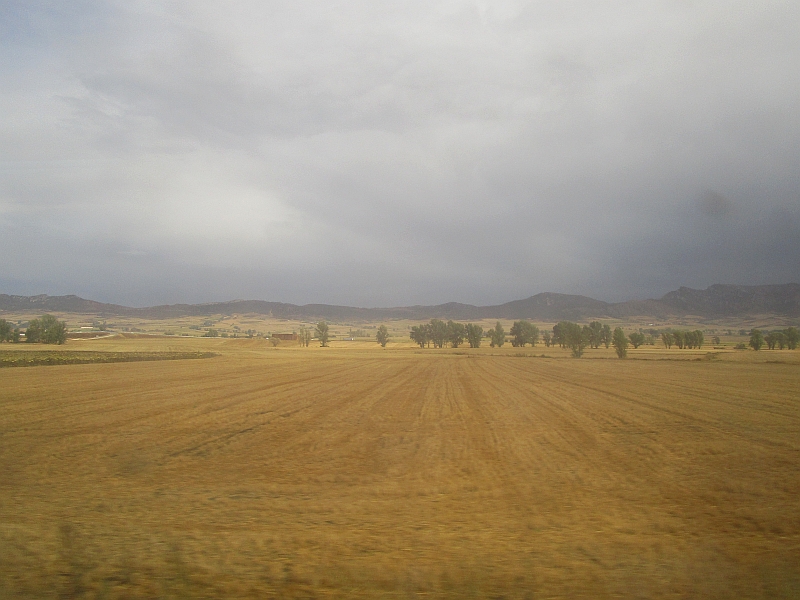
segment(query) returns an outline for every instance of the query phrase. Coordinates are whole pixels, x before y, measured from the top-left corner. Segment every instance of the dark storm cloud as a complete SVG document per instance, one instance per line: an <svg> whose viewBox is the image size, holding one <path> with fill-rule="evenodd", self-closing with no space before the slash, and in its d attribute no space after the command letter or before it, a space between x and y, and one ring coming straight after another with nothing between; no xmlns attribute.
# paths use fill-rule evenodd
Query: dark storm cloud
<svg viewBox="0 0 800 600"><path fill-rule="evenodd" d="M797 172L800 140L800 10L793 3L633 2L610 6L587 2L539 3L528 2L270 3L77 2L9 2L1 10L0 103L0 291L11 293L73 293L131 304L252 297L287 301L379 305L449 301L499 302L549 290L613 299L654 296L681 285L784 282L800 279L800 183Z"/></svg>
<svg viewBox="0 0 800 600"><path fill-rule="evenodd" d="M722 218L730 212L732 207L732 203L726 197L719 193L712 190L708 190L700 197L698 205L703 214L712 217Z"/></svg>

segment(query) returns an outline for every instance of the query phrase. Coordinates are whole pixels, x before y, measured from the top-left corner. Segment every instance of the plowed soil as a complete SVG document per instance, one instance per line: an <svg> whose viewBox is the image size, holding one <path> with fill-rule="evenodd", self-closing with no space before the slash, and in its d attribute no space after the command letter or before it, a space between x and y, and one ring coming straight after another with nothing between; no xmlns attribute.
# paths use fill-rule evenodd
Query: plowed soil
<svg viewBox="0 0 800 600"><path fill-rule="evenodd" d="M0 596L31 598L135 598L230 597L253 598L538 598L542 597L633 598L796 598L800 592L800 373L795 354L784 353L780 362L702 361L572 359L515 356L511 350L315 349L272 349L262 342L194 341L192 349L221 354L206 360L67 365L4 370L0 375ZM153 351L136 340L74 342L97 349Z"/></svg>

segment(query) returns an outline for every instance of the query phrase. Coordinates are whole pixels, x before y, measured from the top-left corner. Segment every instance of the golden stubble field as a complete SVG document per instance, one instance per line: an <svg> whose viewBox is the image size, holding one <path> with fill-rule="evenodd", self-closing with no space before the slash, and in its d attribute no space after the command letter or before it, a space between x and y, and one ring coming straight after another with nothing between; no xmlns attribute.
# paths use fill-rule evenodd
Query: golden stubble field
<svg viewBox="0 0 800 600"><path fill-rule="evenodd" d="M219 356L207 359L0 369L0 596L10 598L546 598L550 597L795 598L800 594L800 352L634 351L626 361L612 359L613 351L590 351L583 360L570 359L558 349L419 350L405 344L381 350L374 342L327 348L272 347L264 340L113 337L67 343L69 351L215 351Z"/></svg>

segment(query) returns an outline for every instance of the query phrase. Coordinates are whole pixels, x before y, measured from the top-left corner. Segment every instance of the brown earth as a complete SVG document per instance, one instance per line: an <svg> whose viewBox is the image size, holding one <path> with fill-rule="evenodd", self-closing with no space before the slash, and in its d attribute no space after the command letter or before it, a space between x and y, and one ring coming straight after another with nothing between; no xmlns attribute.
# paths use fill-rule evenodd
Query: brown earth
<svg viewBox="0 0 800 600"><path fill-rule="evenodd" d="M70 348L118 351L194 350L220 353L208 360L49 366L2 370L0 379L0 598L147 598L218 597L261 598L538 598L542 597L741 598L797 598L800 585L800 352L723 353L704 360L635 360L712 356L705 353L631 351L631 360L605 360L612 352L592 351L579 361L537 346L553 358L520 356L517 348L441 351L356 345L328 349L272 348L263 340L115 339L68 342Z"/></svg>

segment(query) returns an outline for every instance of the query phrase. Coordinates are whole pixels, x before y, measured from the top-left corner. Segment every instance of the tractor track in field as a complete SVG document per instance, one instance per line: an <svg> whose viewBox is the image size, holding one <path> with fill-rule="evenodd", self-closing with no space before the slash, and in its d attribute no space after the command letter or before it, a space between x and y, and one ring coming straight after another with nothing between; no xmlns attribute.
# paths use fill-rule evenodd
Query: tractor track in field
<svg viewBox="0 0 800 600"><path fill-rule="evenodd" d="M439 352L257 350L231 342L214 361L77 365L54 369L7 369L0 395L0 591L11 597L64 588L65 578L118 598L223 595L254 598L551 597L714 597L720 589L735 597L775 598L800 580L800 473L797 469L800 420L798 371L775 366L684 361L546 360Z"/></svg>
<svg viewBox="0 0 800 600"><path fill-rule="evenodd" d="M725 435L745 436L748 440L752 440L752 432L742 434L719 424L719 420L698 412L696 407L708 404L710 394L708 388L694 389L667 381L659 381L659 387L664 391L659 402L647 400L634 392L621 393L612 391L609 387L586 383L576 378L574 374L562 374L548 373L548 379L557 383L558 388L571 391L579 388L591 393L586 398L604 397L613 400L618 400L654 413L667 415L691 428L700 428L712 430ZM747 394L740 389L736 389L740 397L737 401L729 399L730 391L713 398L713 402L727 404L728 412L752 414L752 407L748 407ZM766 408L760 401L758 409L761 413L774 415L783 419L788 418L798 422L798 411L785 410L780 412ZM779 443L767 437L760 437L759 440L766 446L778 445L795 450L800 448L791 444ZM511 367L519 372L519 365ZM501 365L504 371L507 365Z"/></svg>

